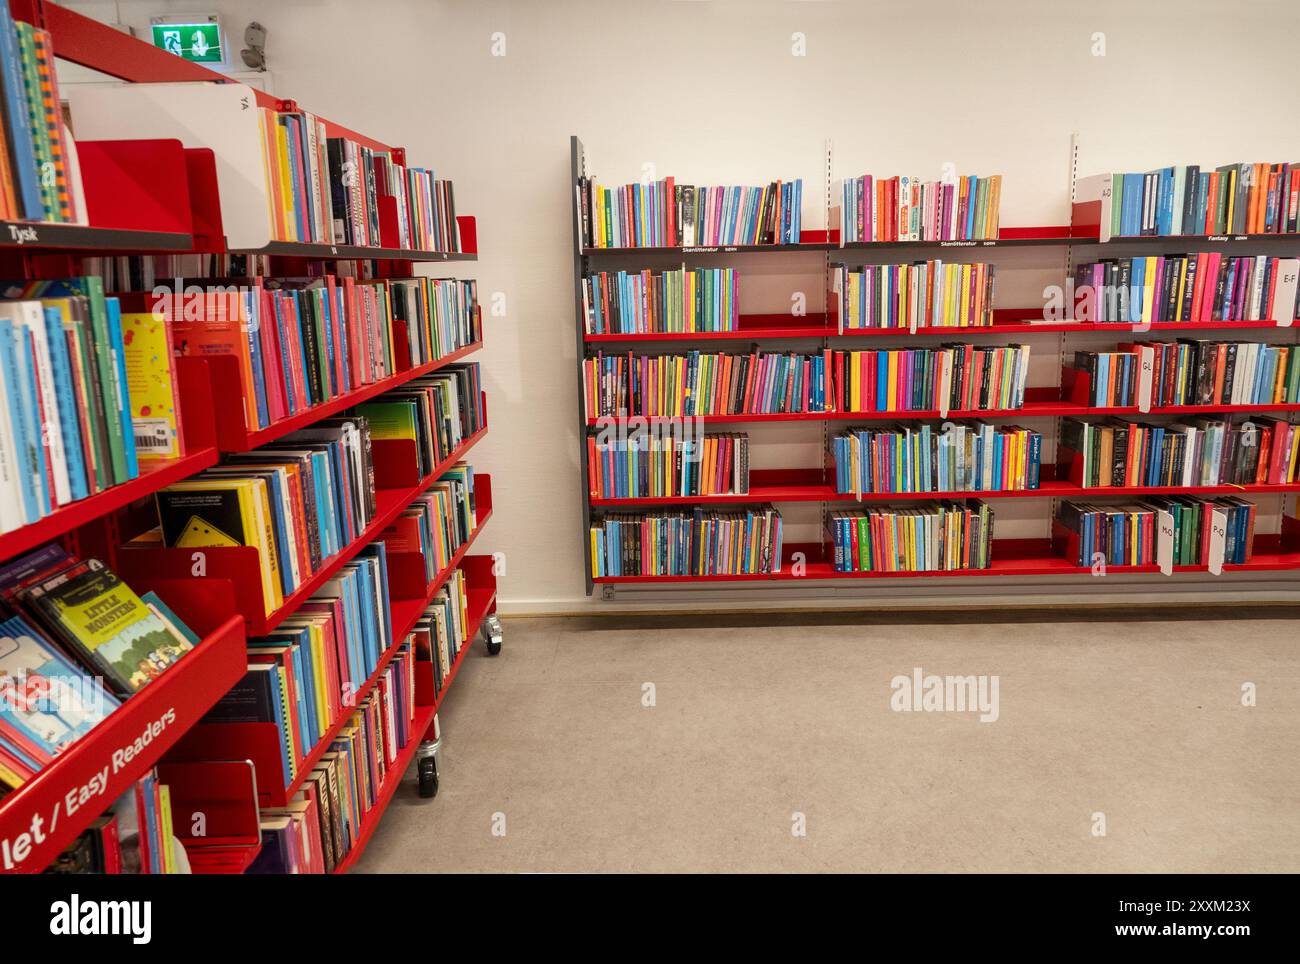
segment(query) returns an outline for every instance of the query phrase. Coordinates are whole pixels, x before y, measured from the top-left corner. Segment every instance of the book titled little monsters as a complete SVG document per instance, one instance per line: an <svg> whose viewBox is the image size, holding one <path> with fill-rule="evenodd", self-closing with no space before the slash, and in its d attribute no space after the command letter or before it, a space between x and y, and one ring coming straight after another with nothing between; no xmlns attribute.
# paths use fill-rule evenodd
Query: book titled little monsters
<svg viewBox="0 0 1300 964"><path fill-rule="evenodd" d="M124 697L135 693L154 680L193 647L188 640L173 633L160 615L99 561L91 558L28 590L27 600L58 639L100 671L109 685Z"/></svg>

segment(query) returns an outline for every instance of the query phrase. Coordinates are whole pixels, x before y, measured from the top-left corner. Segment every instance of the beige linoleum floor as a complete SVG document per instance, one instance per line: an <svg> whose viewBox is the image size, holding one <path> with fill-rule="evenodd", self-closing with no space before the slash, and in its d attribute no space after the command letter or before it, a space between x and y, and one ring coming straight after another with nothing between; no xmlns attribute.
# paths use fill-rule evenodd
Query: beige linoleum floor
<svg viewBox="0 0 1300 964"><path fill-rule="evenodd" d="M941 614L919 617L784 616L735 620L701 617L506 620L504 652L490 659L476 641L441 713L444 736L441 791L434 801L419 800L409 774L357 868L361 872L973 871L1300 872L1300 619L1295 609L1278 609L1265 618L1231 619L1231 611L1210 610L1188 620L1097 622L1085 613L997 613L966 624ZM984 724L969 712L894 712L890 681L920 666L926 674L999 676L999 719ZM1245 683L1255 684L1257 706L1241 705ZM645 684L653 684L653 706L644 705Z"/></svg>

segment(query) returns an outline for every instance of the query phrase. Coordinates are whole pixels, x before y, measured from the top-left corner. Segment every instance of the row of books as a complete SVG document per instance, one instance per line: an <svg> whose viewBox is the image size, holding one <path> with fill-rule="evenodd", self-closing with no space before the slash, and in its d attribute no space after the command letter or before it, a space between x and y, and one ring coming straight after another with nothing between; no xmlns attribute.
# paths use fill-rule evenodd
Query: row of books
<svg viewBox="0 0 1300 964"><path fill-rule="evenodd" d="M392 199L398 247L451 252L461 251L451 182L435 179L432 171L401 165L389 151L378 151L345 137L330 137L322 120L306 111L280 111L259 107L262 143L269 187L268 206L273 239L333 245L380 246L384 243L384 199Z"/></svg>
<svg viewBox="0 0 1300 964"><path fill-rule="evenodd" d="M133 544L146 547L159 540L167 547L252 546L258 550L265 614L273 613L301 585L359 536L375 515L375 487L371 451L371 428L363 414L325 419L263 448L227 456L223 464L165 488L155 494L160 527Z"/></svg>
<svg viewBox="0 0 1300 964"><path fill-rule="evenodd" d="M628 334L735 331L739 317L739 297L736 272L730 268L700 268L687 270L684 266L680 269L656 273L646 270L639 272L601 272L582 279L584 325L587 334Z"/></svg>
<svg viewBox="0 0 1300 964"><path fill-rule="evenodd" d="M983 422L949 423L940 431L925 423L904 423L878 428L850 428L831 438L837 493L852 494L891 492L904 493L1031 490L1039 487L1041 471L1042 435L1017 426L994 426Z"/></svg>
<svg viewBox="0 0 1300 964"><path fill-rule="evenodd" d="M801 225L802 179L772 182L764 186L704 186L682 185L670 178L606 188L590 178L582 178L576 188L585 248L611 248L682 246L728 246L800 243Z"/></svg>
<svg viewBox="0 0 1300 964"><path fill-rule="evenodd" d="M745 494L749 491L749 436L742 433L715 433L687 440L676 434L645 433L635 437L605 440L592 435L587 438L590 495L594 498L643 498Z"/></svg>
<svg viewBox="0 0 1300 964"><path fill-rule="evenodd" d="M994 514L988 503L978 500L927 503L903 507L875 507L861 511L835 512L828 515L827 526L833 550L833 564L835 572L931 572L989 568L993 536Z"/></svg>
<svg viewBox="0 0 1300 964"><path fill-rule="evenodd" d="M1295 482L1300 454L1300 429L1280 419L1260 418L1243 421L1209 418L1155 425L1112 419L1097 422L1070 418L1062 421L1059 461L1072 467L1071 481L1084 487L1279 485Z"/></svg>
<svg viewBox="0 0 1300 964"><path fill-rule="evenodd" d="M266 637L248 639L248 672L203 718L203 723L275 723L281 735L280 750L286 786L295 780L307 760L327 732L352 709L349 695L358 693L392 643L387 570L387 548L381 540L368 545Z"/></svg>
<svg viewBox="0 0 1300 964"><path fill-rule="evenodd" d="M380 536L392 553L421 553L423 560L426 583L431 583L442 570L448 566L456 551L469 540L476 527L473 466L462 462L451 468L408 506Z"/></svg>
<svg viewBox="0 0 1300 964"><path fill-rule="evenodd" d="M1023 406L1031 352L1028 345L988 346L954 343L935 348L894 350L833 351L834 411L853 412L1013 410Z"/></svg>
<svg viewBox="0 0 1300 964"><path fill-rule="evenodd" d="M1300 259L1259 256L1224 256L1220 251L1191 254L1111 259L1080 264L1075 271L1075 319L1081 322L1139 324L1174 322L1257 321L1289 322L1300 316Z"/></svg>
<svg viewBox="0 0 1300 964"><path fill-rule="evenodd" d="M414 443L417 471L421 478L426 477L464 441L480 431L486 424L480 369L477 363L453 365L411 381L368 402L358 405L355 410L369 421L374 439L378 441L409 441Z"/></svg>
<svg viewBox="0 0 1300 964"><path fill-rule="evenodd" d="M829 412L834 395L830 377L830 353L807 355L795 353L763 353L758 351L745 355L693 351L675 355L608 354L602 351L583 360L584 394L588 418L639 416L690 416L711 414Z"/></svg>
<svg viewBox="0 0 1300 964"><path fill-rule="evenodd" d="M994 239L998 238L1001 176L959 176L929 182L913 176L877 178L867 174L832 185L832 198L839 202L839 211L832 210L832 224L838 221L844 242L950 241Z"/></svg>
<svg viewBox="0 0 1300 964"><path fill-rule="evenodd" d="M1075 352L1072 367L1089 375L1088 404L1099 407L1161 407L1183 405L1268 405L1300 402L1300 354L1294 346L1257 343L1182 339L1176 342L1120 343L1116 352Z"/></svg>
<svg viewBox="0 0 1300 964"><path fill-rule="evenodd" d="M1080 567L1109 566L1148 566L1160 563L1160 550L1157 533L1161 512L1176 513L1174 540L1176 551L1173 564L1208 565L1215 556L1227 564L1245 564L1252 559L1256 508L1253 503L1231 497L1212 500L1184 498L1105 505L1069 500L1062 502L1058 516L1058 524L1077 538L1078 551L1070 560ZM1213 546L1215 515L1221 516L1222 546Z"/></svg>
<svg viewBox="0 0 1300 964"><path fill-rule="evenodd" d="M24 21L15 21L8 6L0 10L0 220L22 220L85 224L86 209L75 145L63 121L51 34Z"/></svg>
<svg viewBox="0 0 1300 964"><path fill-rule="evenodd" d="M865 265L859 271L841 265L832 276L840 331L882 328L909 329L940 327L979 327L993 324L994 265L986 263L961 264L933 260L904 264Z"/></svg>
<svg viewBox="0 0 1300 964"><path fill-rule="evenodd" d="M168 332L177 355L232 355L238 360L246 425L255 431L336 397L394 374L398 368L393 343L395 329L403 329L412 367L423 365L482 339L475 281L420 278L360 282L332 276L308 279L248 279L249 287L232 289L211 285L201 294L183 294L176 300L155 299L153 310L169 321Z"/></svg>
<svg viewBox="0 0 1300 964"><path fill-rule="evenodd" d="M414 654L409 641L399 645L377 680L374 689L362 698L288 803L280 808L262 808L260 812L261 851L247 872L254 874L323 874L332 872L357 845L365 818L376 806L383 783L390 778L399 751L413 739L414 701Z"/></svg>
<svg viewBox="0 0 1300 964"><path fill-rule="evenodd" d="M160 359L151 327L133 316L122 316L119 299L105 297L98 278L89 276L70 280L15 283L4 290L0 306L0 531L11 531L41 519L61 507L139 476L139 459L156 458L174 450L177 439L174 392L169 379L163 377L171 362L164 349ZM133 404L133 387L141 404Z"/></svg>
<svg viewBox="0 0 1300 964"><path fill-rule="evenodd" d="M45 872L56 874L176 874L189 872L189 863L183 846L174 836L170 788L159 780L156 770L150 770L70 843Z"/></svg>
<svg viewBox="0 0 1300 964"><path fill-rule="evenodd" d="M419 672L432 674L435 697L442 693L446 680L462 650L471 640L471 628L468 622L468 593L464 572L459 569L453 571L447 580L431 600L428 607L414 626L410 638L413 645L418 667L425 666Z"/></svg>
<svg viewBox="0 0 1300 964"><path fill-rule="evenodd" d="M694 576L768 574L780 571L782 563L782 517L770 504L724 512L709 512L697 507L693 513L673 512L649 514L611 514L595 521L589 530L592 577L645 576Z"/></svg>
<svg viewBox="0 0 1300 964"><path fill-rule="evenodd" d="M199 638L152 592L139 596L98 559L77 560L53 542L7 563L0 570L0 597L6 617L0 624L0 785L18 788L193 649Z"/></svg>
<svg viewBox="0 0 1300 964"><path fill-rule="evenodd" d="M1210 170L1194 165L1167 167L1148 172L1106 174L1097 176L1102 190L1109 188L1109 209L1103 208L1112 236L1263 234L1295 233L1300 222L1300 166L1287 163L1233 163Z"/></svg>

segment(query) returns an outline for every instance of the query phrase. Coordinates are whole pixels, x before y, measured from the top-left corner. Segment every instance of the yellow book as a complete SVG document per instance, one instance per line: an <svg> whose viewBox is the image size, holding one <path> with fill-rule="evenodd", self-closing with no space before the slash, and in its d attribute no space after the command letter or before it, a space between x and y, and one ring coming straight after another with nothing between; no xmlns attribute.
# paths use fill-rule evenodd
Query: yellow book
<svg viewBox="0 0 1300 964"><path fill-rule="evenodd" d="M334 720L331 714L330 704L326 696L328 690L325 669L327 663L323 628L318 622L309 627L309 638L313 659L313 675L315 679L314 694L318 718L332 724Z"/></svg>
<svg viewBox="0 0 1300 964"><path fill-rule="evenodd" d="M992 175L989 180L990 184L986 209L986 221L984 237L988 239L996 239L999 233L1000 225L1000 194L1002 175Z"/></svg>
<svg viewBox="0 0 1300 964"><path fill-rule="evenodd" d="M861 390L862 352L854 351L849 354L851 387L850 410L861 411Z"/></svg>
<svg viewBox="0 0 1300 964"><path fill-rule="evenodd" d="M123 333L124 361L131 404L131 419L139 461L179 458L182 454L178 423L178 391L172 360L173 355L169 326L151 313L125 313L121 318Z"/></svg>
<svg viewBox="0 0 1300 964"><path fill-rule="evenodd" d="M173 821L171 806L170 789L166 784L157 784L157 792L159 831L163 871L164 874L174 874L178 872L176 863Z"/></svg>
<svg viewBox="0 0 1300 964"><path fill-rule="evenodd" d="M591 570L592 578L596 578L600 576L600 567L601 563L598 546L598 527L592 527L589 531Z"/></svg>
<svg viewBox="0 0 1300 964"><path fill-rule="evenodd" d="M261 562L260 570L266 613L271 613L284 602L265 482L260 479L234 479L198 478L174 483L156 494L165 545L172 547L233 546L245 545L257 548ZM238 505L214 495L221 492L234 492Z"/></svg>
<svg viewBox="0 0 1300 964"><path fill-rule="evenodd" d="M888 353L888 365L886 411L896 411L896 401L899 354L896 350Z"/></svg>
<svg viewBox="0 0 1300 964"><path fill-rule="evenodd" d="M280 185L286 239L293 241L302 240L298 235L296 213L293 206L293 184L286 128L277 115L272 120L274 126Z"/></svg>
<svg viewBox="0 0 1300 964"><path fill-rule="evenodd" d="M1154 319L1153 308L1155 289L1155 279L1157 258L1148 256L1145 260L1145 271L1143 293L1142 322L1148 322Z"/></svg>
<svg viewBox="0 0 1300 964"><path fill-rule="evenodd" d="M968 307L970 303L971 283L971 270L970 265L964 263L961 267L961 299L956 312L956 323L960 326L968 323Z"/></svg>

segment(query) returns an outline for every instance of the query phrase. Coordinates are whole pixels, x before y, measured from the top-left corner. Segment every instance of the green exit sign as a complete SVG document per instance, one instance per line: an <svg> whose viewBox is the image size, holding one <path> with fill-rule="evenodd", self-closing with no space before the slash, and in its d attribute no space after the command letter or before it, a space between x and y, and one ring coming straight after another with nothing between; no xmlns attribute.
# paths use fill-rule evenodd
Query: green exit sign
<svg viewBox="0 0 1300 964"><path fill-rule="evenodd" d="M152 41L155 46L191 62L204 63L220 63L224 61L220 28L218 22L200 22L196 23L152 23Z"/></svg>

